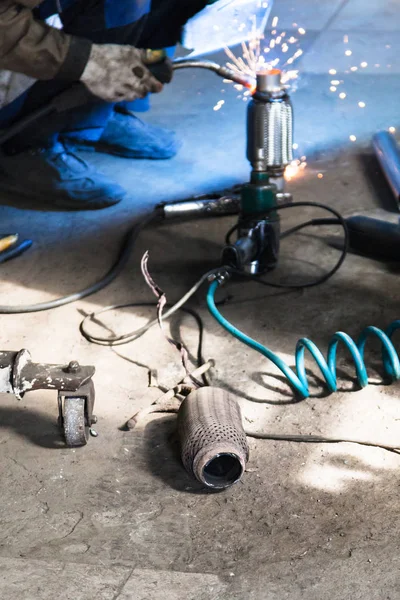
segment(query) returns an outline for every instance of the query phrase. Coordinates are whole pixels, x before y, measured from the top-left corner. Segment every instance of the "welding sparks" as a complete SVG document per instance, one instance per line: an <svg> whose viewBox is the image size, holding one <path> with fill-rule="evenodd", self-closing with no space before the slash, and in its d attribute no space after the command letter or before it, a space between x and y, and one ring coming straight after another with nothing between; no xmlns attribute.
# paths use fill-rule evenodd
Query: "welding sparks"
<svg viewBox="0 0 400 600"><path fill-rule="evenodd" d="M343 42L346 46L343 48L344 56L354 58L344 61L344 64L338 69L333 67L327 69L326 73L330 75L329 80L327 77L327 82L330 92L335 94L339 100L343 101L347 99L346 105L351 103L352 108L358 107L363 110L368 108L367 102L353 97L353 95L342 90L347 86L347 81L344 74L350 75L354 73L360 72L368 67L373 67L377 69L384 67L386 65L378 63L371 64L358 55L357 49L353 52L349 47L349 37L346 33L343 38ZM352 133L349 137L350 142L357 142L357 137ZM397 131L394 127L389 127L388 130L391 134ZM385 67L390 68L389 64Z"/></svg>
<svg viewBox="0 0 400 600"><path fill-rule="evenodd" d="M354 73L362 69L366 69L368 66L368 62L364 61L359 63L359 66L354 64L348 64L347 69L343 70L347 74ZM335 78L330 80L329 88L332 93L337 92L339 86L346 82ZM345 100L347 97L347 93L339 90L338 97L341 100ZM328 72L330 76L337 75L338 71L334 68L330 68ZM345 49L344 53L346 57L350 57L353 55L353 51L349 49ZM346 33L343 38L343 43L348 45L349 41L349 37ZM366 103L361 101L357 103L360 108L366 108ZM381 65L376 64L375 67L379 67Z"/></svg>
<svg viewBox="0 0 400 600"><path fill-rule="evenodd" d="M302 155L301 159L294 160L286 167L284 177L286 181L291 181L296 178L300 177L304 172L304 171L307 166L306 157Z"/></svg>
<svg viewBox="0 0 400 600"><path fill-rule="evenodd" d="M221 109L225 102L224 100L219 100L215 106L213 108L214 111L217 111Z"/></svg>
<svg viewBox="0 0 400 600"><path fill-rule="evenodd" d="M257 73L261 70L269 70L279 68L282 72L282 82L285 83L298 77L298 71L294 69L290 68L303 54L303 50L299 48L291 54L291 47L299 41L292 35L289 39L285 31L278 32L277 28L279 21L279 17L273 17L271 24L272 30L270 35L274 36L267 40L263 36L258 33L255 22L253 24L252 38L249 42L241 44L242 52L242 56L238 56L229 48L225 48L228 59L226 64L228 68L240 75L244 75L250 79L255 79ZM279 56L274 58L267 56L278 52L282 55L289 55L283 59ZM306 35L306 30L296 25L297 30L300 35Z"/></svg>

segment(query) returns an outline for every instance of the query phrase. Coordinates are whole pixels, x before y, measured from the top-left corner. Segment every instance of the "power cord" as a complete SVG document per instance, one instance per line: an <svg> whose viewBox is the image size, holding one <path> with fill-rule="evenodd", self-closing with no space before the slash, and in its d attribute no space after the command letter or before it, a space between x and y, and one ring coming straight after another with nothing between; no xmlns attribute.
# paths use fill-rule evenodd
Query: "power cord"
<svg viewBox="0 0 400 600"><path fill-rule="evenodd" d="M129 343L137 339L152 327L158 324L158 320L154 319L147 324L135 330L125 334L106 337L102 336L97 336L89 332L88 325L91 321L93 323L97 321L99 316L112 311L127 308L146 306L152 306L156 307L158 303L127 303L129 304L112 305L86 316L80 324L80 330L82 334L89 342L100 345L109 346L117 346ZM209 278L220 273L221 268L213 269L204 274L192 287L187 293L163 314L163 320L168 319L179 310L182 309L183 305L192 297Z"/></svg>
<svg viewBox="0 0 400 600"><path fill-rule="evenodd" d="M298 284L287 284L269 281L257 276L235 270L229 267L230 271L240 276L254 281L262 285L279 289L301 289L314 287L323 283L330 279L341 267L347 257L349 246L349 233L346 221L336 210L323 204L312 202L297 202L293 203L288 203L269 209L269 212L277 211L300 207L309 207L320 208L332 214L336 218L314 219L304 222L285 231L281 234L280 239L282 240L294 234L307 227L314 226L341 225L344 236L342 252L337 262L332 269L325 274L318 278L309 282ZM226 237L226 243L230 245L231 235L238 228L237 223L228 233Z"/></svg>
<svg viewBox="0 0 400 600"><path fill-rule="evenodd" d="M38 312L53 309L77 301L94 294L105 288L115 280L123 270L127 263L140 233L146 226L160 217L160 212L156 209L154 212L147 216L140 222L133 226L126 236L121 246L117 259L103 278L91 285L78 292L46 302L28 305L0 305L0 314L20 314Z"/></svg>
<svg viewBox="0 0 400 600"><path fill-rule="evenodd" d="M98 281L78 292L46 302L26 305L0 305L0 314L18 314L38 312L52 309L72 303L94 294L111 284L119 275L126 265L133 250L139 235L143 229L151 223L160 219L161 215L160 209L156 209L137 224L133 226L124 239L117 258L105 276ZM307 221L283 233L282 238L286 237L308 226L317 225L326 225L339 224L343 227L345 236L344 249L335 267L325 275L309 283L289 285L271 282L248 275L244 275L261 284L279 288L297 289L319 285L334 275L341 266L346 257L348 244L348 233L345 221L338 212L331 208L322 204L310 202L298 202L279 206L275 210L281 210L303 206L321 208L326 210L336 217L337 222L331 219ZM147 325L139 329L120 336L116 336L107 338L91 334L87 329L87 321L96 319L99 315L112 310L129 307L129 305L112 305L85 318L81 325L81 332L90 342L109 346L127 343L135 339L144 333L151 327L157 323L156 319ZM196 284L172 307L165 313L164 318L168 318L184 305L210 277L221 271L221 266L204 274ZM234 270L229 267L225 267L228 272L235 274Z"/></svg>
<svg viewBox="0 0 400 600"><path fill-rule="evenodd" d="M284 232L281 237L283 239L309 226L326 225L341 225L344 232L344 246L338 261L330 271L321 277L308 283L290 285L271 282L235 270L229 266L219 267L211 270L204 274L184 296L165 312L162 318L167 319L177 312L207 281L225 271L229 274L234 274L251 279L263 285L276 288L293 289L301 289L318 285L328 280L338 271L347 256L348 248L348 233L346 223L342 216L334 209L319 203L306 202L284 204L272 210L281 210L303 206L320 208L332 213L336 219L314 219L300 224ZM117 346L132 342L158 323L157 318L147 324L133 331L121 335L103 336L97 336L89 331L88 324L98 321L98 317L108 312L141 305L133 303L118 305L112 305L86 316L81 323L80 330L82 334L89 342L106 346ZM227 234L230 235L236 229L237 225Z"/></svg>

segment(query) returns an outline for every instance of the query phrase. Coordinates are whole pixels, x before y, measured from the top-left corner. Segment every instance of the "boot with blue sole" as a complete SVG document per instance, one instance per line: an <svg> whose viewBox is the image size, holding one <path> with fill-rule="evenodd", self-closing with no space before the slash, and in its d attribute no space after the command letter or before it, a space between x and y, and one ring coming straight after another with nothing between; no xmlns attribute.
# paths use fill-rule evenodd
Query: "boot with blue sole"
<svg viewBox="0 0 400 600"><path fill-rule="evenodd" d="M33 148L24 150L15 154L0 154L0 193L4 192L36 199L62 209L73 210L95 210L110 207L121 201L127 193L121 186L97 171L68 149L60 141L47 148Z"/></svg>

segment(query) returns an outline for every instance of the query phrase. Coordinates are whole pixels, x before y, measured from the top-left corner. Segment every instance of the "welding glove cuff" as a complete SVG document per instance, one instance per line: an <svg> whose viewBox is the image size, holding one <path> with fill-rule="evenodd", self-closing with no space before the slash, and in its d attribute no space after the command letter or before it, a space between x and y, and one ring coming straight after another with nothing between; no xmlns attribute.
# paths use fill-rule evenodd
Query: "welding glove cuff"
<svg viewBox="0 0 400 600"><path fill-rule="evenodd" d="M82 75L81 80L92 94L108 102L130 101L144 97L149 93L157 93L161 91L163 86L150 72L145 65L145 51L131 46L111 44L93 44L87 64Z"/></svg>

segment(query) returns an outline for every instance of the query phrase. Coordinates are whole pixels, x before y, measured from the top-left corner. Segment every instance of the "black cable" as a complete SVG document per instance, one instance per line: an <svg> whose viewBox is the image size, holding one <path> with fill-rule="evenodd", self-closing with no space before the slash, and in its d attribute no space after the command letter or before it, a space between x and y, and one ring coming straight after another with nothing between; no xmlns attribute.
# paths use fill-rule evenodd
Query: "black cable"
<svg viewBox="0 0 400 600"><path fill-rule="evenodd" d="M231 237L233 233L237 230L239 226L237 222L233 227L230 228L225 237L225 241L226 245L231 245Z"/></svg>
<svg viewBox="0 0 400 600"><path fill-rule="evenodd" d="M95 293L103 289L116 279L126 265L139 235L142 230L150 223L159 218L160 212L156 210L147 216L140 222L132 227L126 236L115 262L103 278L91 285L78 292L53 300L47 302L30 305L15 305L17 306L0 305L0 314L17 314L37 312L53 309L82 299Z"/></svg>
<svg viewBox="0 0 400 600"><path fill-rule="evenodd" d="M98 321L98 315L115 310L125 308L144 308L148 307L157 308L157 302L141 302L139 303L132 303L121 305L115 305L102 310L87 316L81 323L79 329L82 336L91 343L98 343L85 328L85 321L89 318L93 321ZM199 333L199 337L196 355L197 367L199 367L206 362L203 355L204 331L204 324L200 315L193 309L185 307L181 307L179 310L193 317L198 327ZM128 339L118 344L114 344L110 343L109 347L113 347L117 345L123 345L135 341L132 339ZM202 377L204 385L210 385L206 374L203 374ZM147 330L145 329L141 335L143 335ZM167 304L166 307L172 306L171 304ZM100 324L105 327L103 323Z"/></svg>
<svg viewBox="0 0 400 600"><path fill-rule="evenodd" d="M202 319L200 315L194 310L190 308L183 308L182 306L182 310L194 318L198 327L199 333L199 337L197 349L197 366L199 367L206 362L203 353L204 331L204 324ZM203 381L204 385L210 385L210 382L208 378L206 372L201 376Z"/></svg>
<svg viewBox="0 0 400 600"><path fill-rule="evenodd" d="M0 131L0 146L13 137L25 129L30 125L43 118L48 116L56 109L50 104L48 104L43 107L39 108L18 121L13 125L11 125L8 129Z"/></svg>
<svg viewBox="0 0 400 600"><path fill-rule="evenodd" d="M288 203L268 209L266 213L278 210L282 210L290 208L296 208L302 206L320 208L329 212L335 216L335 220L331 219L314 219L298 225L290 229L283 233L283 237L287 237L308 226L317 225L327 225L338 224L343 228L344 236L344 243L342 251L338 261L332 269L322 276L310 282L299 284L286 284L267 281L257 276L246 273L229 267L229 271L265 286L281 289L301 289L313 287L321 284L325 282L329 279L339 270L347 256L349 247L349 233L346 221L335 209L319 203L311 202L298 202L294 203Z"/></svg>
<svg viewBox="0 0 400 600"><path fill-rule="evenodd" d="M306 222L300 224L292 228L281 233L280 238L282 240L291 235L306 227L311 226L339 225L341 225L341 223L337 218L333 219L324 219L312 219ZM237 222L227 233L225 237L225 242L228 246L232 244L231 239L232 234L238 229L239 225Z"/></svg>
<svg viewBox="0 0 400 600"><path fill-rule="evenodd" d="M264 285L277 288L300 289L317 285L330 278L340 267L346 257L348 240L346 224L344 220L339 213L327 206L315 203L289 203L278 208L285 208L301 206L303 205L323 208L334 215L336 219L314 219L298 225L286 231L283 235L286 237L309 225L332 225L339 224L343 226L345 233L345 240L344 249L339 260L331 271L316 280L306 284L290 285L275 283L266 281L251 275L245 274L241 271L237 271L232 268L227 266L215 269L204 275L183 298L176 303L179 304L187 296L186 301L198 290L202 282L206 280L206 275L214 274L218 274L221 270L225 270L229 273L247 277ZM100 315L110 311L135 306L140 306L137 304L125 304L109 306L99 311L86 316L80 325L81 334L91 343L108 346L117 346L126 344L138 338L157 322L153 321L135 331L120 335L107 338L91 334L87 328L87 323L96 321Z"/></svg>
<svg viewBox="0 0 400 600"><path fill-rule="evenodd" d="M30 305L0 305L0 314L17 314L37 312L53 309L79 300L98 292L110 284L121 272L127 263L140 232L150 223L159 219L161 213L159 209L156 209L128 232L115 262L103 278L91 285L78 292L47 302ZM322 204L311 202L286 203L280 206L271 208L268 212L275 210L281 210L303 206L322 208L334 215L344 231L344 246L341 256L333 269L321 277L309 283L291 285L268 282L258 277L243 273L230 268L228 270L267 286L276 288L293 289L299 289L316 286L326 281L336 273L343 263L348 252L349 236L346 223L342 216L335 210ZM333 220L317 219L301 224L283 234L287 236L309 225L322 224L333 224Z"/></svg>
<svg viewBox="0 0 400 600"><path fill-rule="evenodd" d="M83 83L75 83L64 89L62 89L47 102L21 118L4 130L0 130L0 146L26 129L31 125L43 121L46 117L50 117L54 113L62 113L92 102L98 101L94 95L87 89ZM39 100L44 101L40 96Z"/></svg>
<svg viewBox="0 0 400 600"><path fill-rule="evenodd" d="M120 305L115 305L91 314L86 317L80 324L79 328L82 336L88 341L92 343L97 343L96 339L86 330L84 325L87 319L89 319L93 322L98 321L98 316L115 310L130 308L144 308L148 307L157 308L157 302L140 302L138 303L131 303ZM204 324L199 314L193 309L185 307L181 307L180 310L190 315L194 318L199 329L199 344L197 356L198 366L199 366L205 362L202 351L204 332ZM124 340L119 344L112 344L113 337L110 340L109 348L119 345L123 345L134 341L149 330L143 327L143 331L136 338ZM102 323L98 323L104 327L106 326ZM172 306L171 304L167 304L166 307Z"/></svg>
<svg viewBox="0 0 400 600"><path fill-rule="evenodd" d="M338 225L342 225L338 219L324 219L312 219L309 221L302 223L287 230L281 233L280 240L282 240L299 231L309 226L315 226Z"/></svg>
<svg viewBox="0 0 400 600"><path fill-rule="evenodd" d="M105 337L92 334L87 328L87 324L98 320L99 315L115 310L126 308L134 305L130 304L122 304L108 306L96 312L87 315L80 324L80 329L83 336L92 343L107 346L114 346L123 345L137 339L153 326L158 324L158 318L154 319L147 324L141 327L122 335L116 335ZM172 315L180 308L185 305L190 298L194 295L204 282L208 281L209 277L216 276L222 268L218 267L207 272L195 283L187 293L183 296L170 308L163 315L164 320Z"/></svg>

